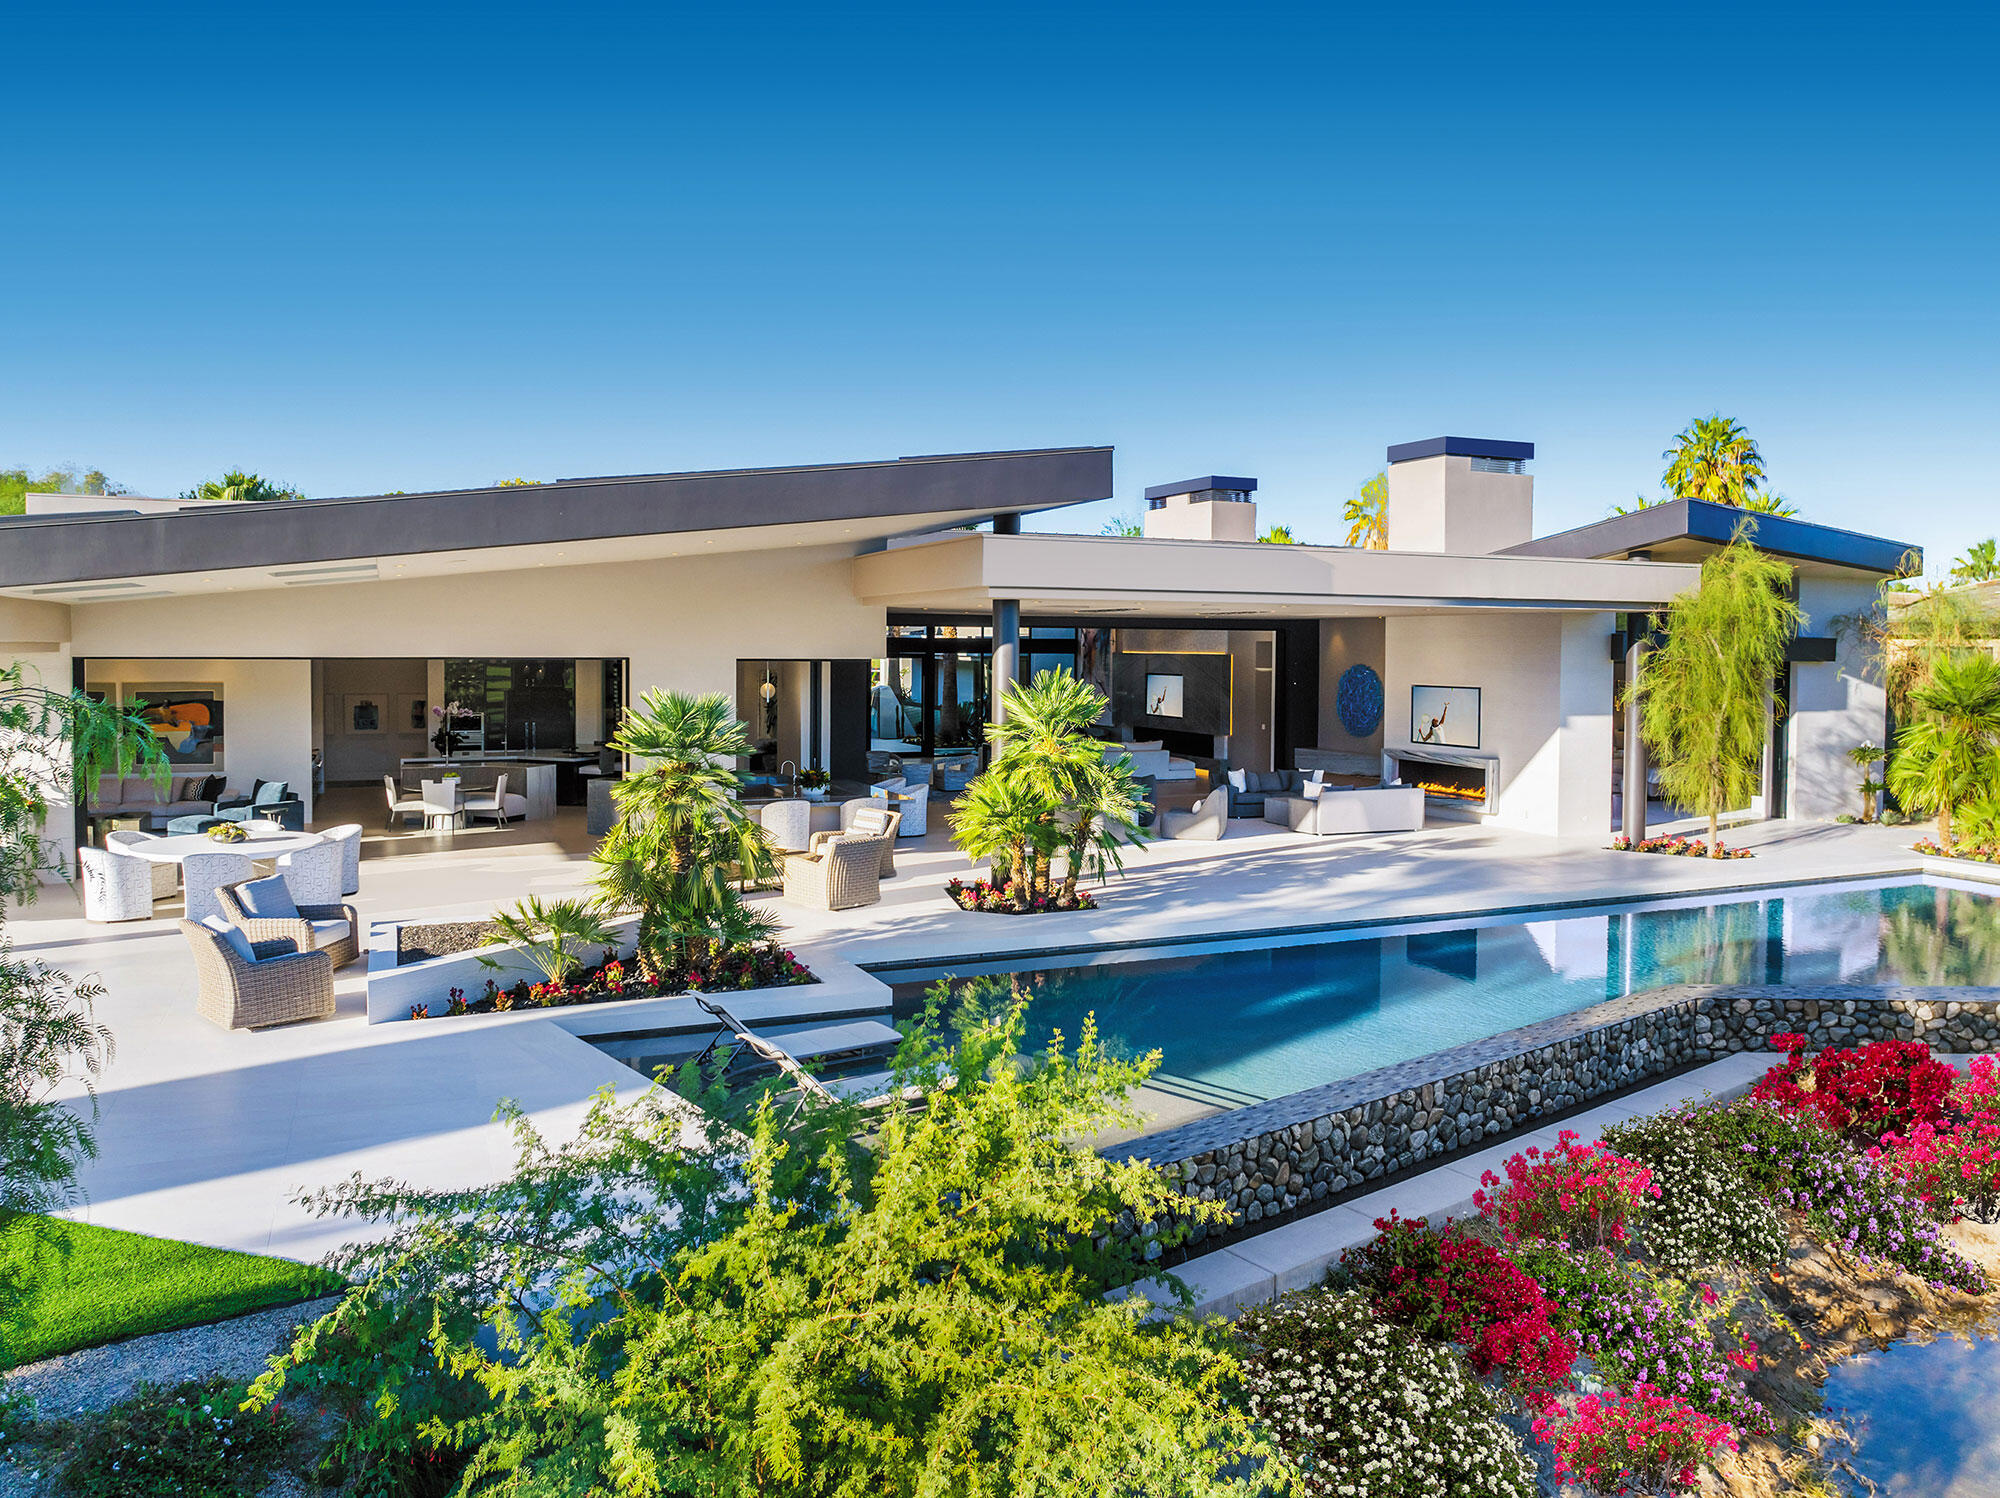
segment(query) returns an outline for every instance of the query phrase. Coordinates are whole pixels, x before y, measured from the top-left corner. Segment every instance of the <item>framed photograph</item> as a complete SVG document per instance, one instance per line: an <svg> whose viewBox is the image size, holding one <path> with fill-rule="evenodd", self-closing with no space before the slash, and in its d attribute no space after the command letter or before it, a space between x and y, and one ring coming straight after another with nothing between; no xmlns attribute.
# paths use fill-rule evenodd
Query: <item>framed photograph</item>
<svg viewBox="0 0 2000 1498"><path fill-rule="evenodd" d="M144 703L140 714L154 734L168 764L177 768L220 769L225 745L225 709L221 684L127 683L122 685L125 704Z"/></svg>
<svg viewBox="0 0 2000 1498"><path fill-rule="evenodd" d="M347 695L344 699L342 719L344 731L350 734L375 734L387 732L387 699L383 694L361 693Z"/></svg>
<svg viewBox="0 0 2000 1498"><path fill-rule="evenodd" d="M431 731L428 711L428 700L424 694L406 694L399 698L399 732L428 735Z"/></svg>
<svg viewBox="0 0 2000 1498"><path fill-rule="evenodd" d="M1412 686L1410 739L1413 744L1476 749L1480 747L1480 689L1471 686Z"/></svg>
<svg viewBox="0 0 2000 1498"><path fill-rule="evenodd" d="M1180 675L1147 673L1145 686L1146 716L1158 718L1180 718L1184 716L1184 678Z"/></svg>

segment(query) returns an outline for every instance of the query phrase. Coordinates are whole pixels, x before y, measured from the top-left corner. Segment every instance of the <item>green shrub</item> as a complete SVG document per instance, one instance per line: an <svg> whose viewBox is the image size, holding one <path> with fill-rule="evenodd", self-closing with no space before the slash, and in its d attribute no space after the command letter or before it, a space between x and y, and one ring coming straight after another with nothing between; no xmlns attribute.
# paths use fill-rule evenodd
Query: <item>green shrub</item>
<svg viewBox="0 0 2000 1498"><path fill-rule="evenodd" d="M1907 824L1910 818L1898 808L1890 807L1883 810L1878 819L1883 825L1892 826L1899 826Z"/></svg>
<svg viewBox="0 0 2000 1498"><path fill-rule="evenodd" d="M1272 1434L1304 1493L1352 1498L1532 1498L1536 1491L1534 1470L1515 1436L1498 1421L1499 1407L1459 1353L1377 1318L1362 1292L1319 1289L1293 1292L1245 1314L1237 1328L1246 1345L1243 1385L1248 1409Z"/></svg>
<svg viewBox="0 0 2000 1498"><path fill-rule="evenodd" d="M1788 1231L1766 1197L1742 1190L1740 1171L1714 1138L1694 1130L1680 1113L1669 1113L1608 1128L1603 1139L1616 1153L1649 1166L1659 1194L1644 1216L1640 1237L1644 1248L1659 1269L1684 1277L1728 1266L1761 1268L1781 1262L1788 1245Z"/></svg>
<svg viewBox="0 0 2000 1498"><path fill-rule="evenodd" d="M291 1437L292 1421L277 1405L252 1414L239 1408L245 1394L244 1386L216 1379L165 1388L143 1384L132 1398L98 1416L74 1421L68 1455L60 1469L61 1490L78 1498L232 1498L261 1491L278 1471Z"/></svg>

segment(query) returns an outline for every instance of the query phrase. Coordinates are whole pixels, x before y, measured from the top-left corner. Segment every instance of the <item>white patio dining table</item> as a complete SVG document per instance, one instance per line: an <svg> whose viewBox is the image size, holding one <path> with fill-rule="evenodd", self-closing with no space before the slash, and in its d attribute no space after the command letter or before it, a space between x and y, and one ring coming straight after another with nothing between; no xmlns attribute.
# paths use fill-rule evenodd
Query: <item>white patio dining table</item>
<svg viewBox="0 0 2000 1498"><path fill-rule="evenodd" d="M257 861L268 861L319 843L322 839L318 833L262 832L252 830L243 842L219 842L202 833L186 833L122 845L120 850L152 861L179 863L188 855L211 852L235 852Z"/></svg>

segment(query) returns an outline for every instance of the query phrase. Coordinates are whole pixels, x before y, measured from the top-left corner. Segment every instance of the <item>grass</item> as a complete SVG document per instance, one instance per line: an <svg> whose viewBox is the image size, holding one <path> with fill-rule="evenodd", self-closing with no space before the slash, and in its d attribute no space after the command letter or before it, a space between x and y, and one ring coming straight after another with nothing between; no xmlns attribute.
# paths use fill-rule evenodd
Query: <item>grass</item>
<svg viewBox="0 0 2000 1498"><path fill-rule="evenodd" d="M293 1262L25 1214L0 1214L0 1369L129 1337L206 1323L338 1292L344 1283L329 1271Z"/></svg>

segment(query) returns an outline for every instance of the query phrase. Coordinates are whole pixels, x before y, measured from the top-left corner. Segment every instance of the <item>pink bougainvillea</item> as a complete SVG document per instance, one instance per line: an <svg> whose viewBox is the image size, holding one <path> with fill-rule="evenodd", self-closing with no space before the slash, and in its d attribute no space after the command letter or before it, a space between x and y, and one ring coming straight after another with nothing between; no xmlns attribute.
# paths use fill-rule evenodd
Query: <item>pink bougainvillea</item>
<svg viewBox="0 0 2000 1498"><path fill-rule="evenodd" d="M1957 1076L1951 1065L1932 1058L1926 1046L1919 1042L1883 1040L1854 1048L1828 1049L1809 1057L1804 1036L1788 1031L1771 1037L1772 1046L1787 1051L1786 1062L1771 1069L1753 1090L1753 1096L1774 1102L1787 1112L1811 1114L1830 1129L1871 1142L1888 1131L1906 1131L1921 1123L1935 1125L1943 1119Z"/></svg>
<svg viewBox="0 0 2000 1498"><path fill-rule="evenodd" d="M1580 1479L1603 1492L1613 1494L1693 1490L1701 1469L1722 1451L1737 1449L1731 1427L1642 1382L1628 1391L1585 1395L1570 1409L1551 1399L1533 1425L1534 1434L1552 1449L1559 1479Z"/></svg>

